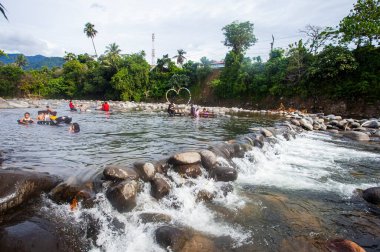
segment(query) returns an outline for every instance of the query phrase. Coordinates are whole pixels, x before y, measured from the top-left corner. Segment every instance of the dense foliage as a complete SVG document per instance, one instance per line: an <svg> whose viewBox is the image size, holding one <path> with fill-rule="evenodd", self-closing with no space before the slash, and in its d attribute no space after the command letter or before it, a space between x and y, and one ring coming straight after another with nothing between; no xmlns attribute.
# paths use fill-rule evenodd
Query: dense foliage
<svg viewBox="0 0 380 252"><path fill-rule="evenodd" d="M245 56L246 50L257 42L253 30L253 24L249 22L233 22L222 29L225 36L224 44L231 49L225 57L225 65L218 78L211 82L215 94L221 99L259 100L269 96L280 97L299 97L316 99L321 98L352 100L361 98L374 101L380 98L379 0L358 0L353 9L339 24L336 29L308 25L303 32L308 36L308 40L295 42L287 48L273 48L269 53L269 59L264 63L260 57L250 58ZM207 79L211 72L211 61L204 57L199 62L185 61L185 51L180 49L176 56L163 55L154 66L150 66L145 59L145 53L141 52L127 55L120 54L121 50L115 42L106 47L105 54L95 57L85 54L76 55L72 53L66 53L62 67L45 67L38 70L27 70L31 62L21 55L12 63L0 65L0 96L8 97L17 96L34 96L52 98L88 98L138 101L145 100L162 100L167 90L173 87L177 88L184 87L199 91L200 83ZM93 39L96 34L93 24L87 23L84 31L89 38ZM0 57L10 57L0 50ZM176 57L177 65L172 61Z"/></svg>

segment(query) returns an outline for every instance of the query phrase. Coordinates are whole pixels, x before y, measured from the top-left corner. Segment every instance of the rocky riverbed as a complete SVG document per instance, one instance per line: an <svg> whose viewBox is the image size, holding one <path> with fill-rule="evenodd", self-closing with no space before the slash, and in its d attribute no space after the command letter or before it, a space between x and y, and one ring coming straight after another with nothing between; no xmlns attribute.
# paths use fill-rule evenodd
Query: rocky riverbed
<svg viewBox="0 0 380 252"><path fill-rule="evenodd" d="M32 247L37 250L66 251L108 250L103 241L102 230L110 230L117 236L129 231L123 218L125 214L134 213L131 217L135 223L143 223L147 230L154 225L153 231L147 231L148 235L153 236L156 243L151 250L168 249L175 251L252 251L252 244L237 240L234 236L210 234L205 226L203 232L174 220L171 211L184 208L185 204L198 204L208 207L218 213L219 218L238 221L241 217L232 211L214 203L232 201L237 189L234 183L244 172L239 164L246 159L258 160L259 155L266 155L271 147L276 146L281 141L293 141L307 131L324 132L338 138L371 143L377 146L380 137L379 118L359 119L345 119L339 116L319 114L304 114L299 112L273 111L252 111L235 108L207 108L220 116L230 116L256 114L278 114L283 116L282 120L271 127L249 127L250 133L241 135L234 139L215 144L210 144L208 148L178 152L160 160L151 160L135 162L131 165L107 165L94 176L86 180L64 179L59 176L31 171L8 169L0 171L0 209L2 213L0 233L0 250L15 251L28 251ZM306 239L301 237L281 241L281 251L294 251L302 249L308 251L365 251L358 244L345 237L331 235ZM294 216L294 210L280 210L287 200L285 195L273 197L265 194L256 196L262 202L280 211L273 214L287 222L297 223L302 220L317 230L321 229L316 216L304 213L299 217ZM144 111L162 112L166 110L166 104L156 104L121 102L110 102L113 112ZM0 100L0 108L42 108L48 104L54 108L68 101ZM376 214L380 199L380 188L376 186L353 193L360 204L366 201ZM52 209L63 208L65 213L62 218L71 222L65 223L56 219L56 215L47 210ZM256 209L245 206L237 210L252 215L259 214ZM155 211L145 212L142 201L154 205ZM91 109L98 105L92 101L77 101ZM178 108L189 111L189 106L183 105ZM100 218L95 209L104 213ZM380 248L375 239L374 249ZM160 211L160 206L165 206L166 211ZM258 245L256 249L265 248L265 245ZM183 201L189 197L195 201ZM26 214L27 208L31 208L30 213ZM231 233L240 231L232 229ZM3 158L8 158L6 152Z"/></svg>

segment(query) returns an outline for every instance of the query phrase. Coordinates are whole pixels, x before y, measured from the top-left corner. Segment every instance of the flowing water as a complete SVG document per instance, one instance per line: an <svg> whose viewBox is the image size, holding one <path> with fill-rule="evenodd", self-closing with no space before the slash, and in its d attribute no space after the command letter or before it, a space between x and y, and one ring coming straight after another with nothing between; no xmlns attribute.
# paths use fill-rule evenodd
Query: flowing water
<svg viewBox="0 0 380 252"><path fill-rule="evenodd" d="M380 210L366 203L354 191L380 185L380 149L378 144L360 144L322 133L300 133L288 142L280 136L262 149L255 148L243 157L233 159L239 170L238 179L231 184L234 190L226 194L223 189L227 183L210 181L205 175L189 181L173 172L168 172L172 179L172 190L168 196L158 202L150 196L150 185L146 183L138 194L136 208L130 212L122 214L113 209L102 192L97 195L97 203L92 209L80 208L72 213L69 205L59 206L46 197L39 213L66 221L82 227L88 225L88 216L98 224L97 231L91 251L165 251L155 243L154 231L164 223L144 223L139 216L145 213L160 213L170 217L170 223L203 235L214 242L223 251L300 251L325 250L323 243L327 240L341 237L355 241L369 251L380 251ZM82 126L79 134L69 134L67 126L59 127L36 125L17 125L15 120L23 114L22 110L1 110L0 126L1 130L0 142L6 158L1 168L12 168L31 169L56 174L66 179L74 178L85 181L94 177L101 172L106 165L113 164L131 165L136 161L151 161L163 159L176 152L206 148L216 143L236 138L248 133L248 127L271 126L283 119L276 117L261 116L251 117L220 117L213 119L202 118L198 120L185 117L168 118L165 113L130 112L126 113L71 113L61 108L59 115L69 115ZM197 202L197 193L201 190L213 191L217 196L210 202ZM29 109L33 116L38 109Z"/></svg>

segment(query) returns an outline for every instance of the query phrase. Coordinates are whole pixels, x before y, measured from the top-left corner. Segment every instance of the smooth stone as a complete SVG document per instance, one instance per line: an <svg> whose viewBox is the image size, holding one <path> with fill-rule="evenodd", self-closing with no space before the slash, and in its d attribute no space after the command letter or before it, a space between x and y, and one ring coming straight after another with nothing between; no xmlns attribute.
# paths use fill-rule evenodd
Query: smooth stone
<svg viewBox="0 0 380 252"><path fill-rule="evenodd" d="M237 179L237 172L234 168L218 166L210 172L210 177L215 179L215 181L225 181L223 182L233 181Z"/></svg>
<svg viewBox="0 0 380 252"><path fill-rule="evenodd" d="M125 167L121 167L112 165L113 166L108 166L103 170L103 174L106 179L109 180L127 180L125 179L137 180L139 177L136 171L133 169Z"/></svg>
<svg viewBox="0 0 380 252"><path fill-rule="evenodd" d="M156 173L156 171L155 166L151 163L147 163L135 162L134 165L135 169L139 175L139 176L142 180L146 182L151 181L154 177Z"/></svg>
<svg viewBox="0 0 380 252"><path fill-rule="evenodd" d="M380 127L380 123L376 120L370 120L372 121L367 121L362 124L361 126L367 128L374 128L376 129Z"/></svg>
<svg viewBox="0 0 380 252"><path fill-rule="evenodd" d="M380 130L378 130L371 135L373 137L380 137Z"/></svg>
<svg viewBox="0 0 380 252"><path fill-rule="evenodd" d="M199 153L195 152L184 152L186 153L182 153L176 154L169 159L169 163L172 164L179 165L183 165L199 163L201 162L201 156Z"/></svg>
<svg viewBox="0 0 380 252"><path fill-rule="evenodd" d="M343 239L334 239L336 240L331 240L327 242L327 248L332 252L365 252L365 250L357 244L354 242L349 240Z"/></svg>
<svg viewBox="0 0 380 252"><path fill-rule="evenodd" d="M155 235L157 243L162 247L166 249L171 249L168 251L181 251L185 244L188 239L190 238L188 234L187 234L182 230L178 228L171 226L161 226L155 231Z"/></svg>
<svg viewBox="0 0 380 252"><path fill-rule="evenodd" d="M159 177L155 177L151 182L151 195L158 200L169 194L171 188L169 183L164 179Z"/></svg>
<svg viewBox="0 0 380 252"><path fill-rule="evenodd" d="M18 206L25 202L34 197L38 197L42 192L48 192L57 185L60 181L57 177L42 173L33 172L17 170L4 170L0 169L0 214L8 210Z"/></svg>
<svg viewBox="0 0 380 252"><path fill-rule="evenodd" d="M191 237L191 238L187 240L181 250L181 252L215 252L220 251L216 246L214 242L208 238L202 235L196 234Z"/></svg>
<svg viewBox="0 0 380 252"><path fill-rule="evenodd" d="M373 188L369 188L363 191L363 197L366 201L376 205L380 204L380 187L371 187Z"/></svg>
<svg viewBox="0 0 380 252"><path fill-rule="evenodd" d="M263 127L260 131L261 134L266 137L272 137L273 135L274 134L270 131L264 128Z"/></svg>
<svg viewBox="0 0 380 252"><path fill-rule="evenodd" d="M162 222L167 223L171 222L172 218L168 215L160 213L141 213L139 216L142 223L155 223Z"/></svg>
<svg viewBox="0 0 380 252"><path fill-rule="evenodd" d="M106 195L108 199L112 205L114 207L120 212L126 212L132 210L136 205L137 183L136 181L132 180L125 180L112 187L107 190Z"/></svg>
<svg viewBox="0 0 380 252"><path fill-rule="evenodd" d="M361 127L360 123L356 122L352 122L349 124L350 128L357 128Z"/></svg>
<svg viewBox="0 0 380 252"><path fill-rule="evenodd" d="M305 129L311 131L313 130L313 126L305 119L300 119L299 121L301 126Z"/></svg>
<svg viewBox="0 0 380 252"><path fill-rule="evenodd" d="M202 165L206 170L210 170L214 168L217 162L217 160L216 156L212 151L208 150L202 150L198 153L201 155L201 161Z"/></svg>
<svg viewBox="0 0 380 252"><path fill-rule="evenodd" d="M356 131L344 131L346 132L342 132L344 136L353 140L360 141L368 141L370 140L369 136L365 133Z"/></svg>

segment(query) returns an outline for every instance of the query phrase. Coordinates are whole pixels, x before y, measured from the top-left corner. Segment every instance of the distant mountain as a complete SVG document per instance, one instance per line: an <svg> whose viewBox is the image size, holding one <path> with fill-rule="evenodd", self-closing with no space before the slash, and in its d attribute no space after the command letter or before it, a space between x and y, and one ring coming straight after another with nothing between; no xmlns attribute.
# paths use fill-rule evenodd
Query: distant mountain
<svg viewBox="0 0 380 252"><path fill-rule="evenodd" d="M35 69L39 69L45 66L49 68L58 67L62 67L64 63L64 59L61 57L46 57L41 55L38 55L34 56L26 56L28 65L23 69L28 70ZM0 56L0 62L4 62L2 63L7 64L13 63L19 54L8 54L8 58L4 56Z"/></svg>

